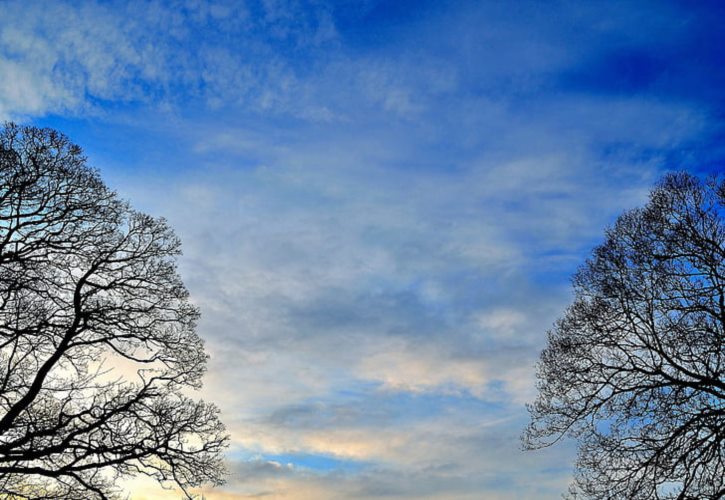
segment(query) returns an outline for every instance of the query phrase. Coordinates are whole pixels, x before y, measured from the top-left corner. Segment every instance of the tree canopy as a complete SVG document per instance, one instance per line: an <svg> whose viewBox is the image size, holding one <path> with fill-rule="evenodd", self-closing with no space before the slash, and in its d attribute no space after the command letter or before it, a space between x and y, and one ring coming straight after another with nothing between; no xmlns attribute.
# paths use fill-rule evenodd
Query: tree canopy
<svg viewBox="0 0 725 500"><path fill-rule="evenodd" d="M525 447L534 448L550 445L568 434L579 442L579 455L572 495L598 499L626 498L631 499L716 499L725 496L725 251L725 181L712 178L704 181L685 173L667 175L653 190L646 206L624 213L606 233L606 240L574 276L574 301L548 334L548 344L542 354L538 368L538 398L529 408L533 420L524 435Z"/></svg>
<svg viewBox="0 0 725 500"><path fill-rule="evenodd" d="M179 486L190 498L190 488L205 483L219 484L223 479L222 453L228 440L214 405L189 398L187 388L200 388L207 358L195 329L199 314L175 268L181 244L165 221L137 212L104 185L97 172L88 166L80 148L56 131L6 124L0 131L0 492L11 498L57 498L68 499L115 498L119 479L145 474L165 485Z"/></svg>

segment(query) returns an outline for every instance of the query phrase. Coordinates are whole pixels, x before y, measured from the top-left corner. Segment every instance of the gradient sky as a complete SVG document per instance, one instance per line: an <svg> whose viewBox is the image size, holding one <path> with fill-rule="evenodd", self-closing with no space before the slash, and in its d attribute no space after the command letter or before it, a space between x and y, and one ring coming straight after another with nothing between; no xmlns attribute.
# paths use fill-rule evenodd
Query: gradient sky
<svg viewBox="0 0 725 500"><path fill-rule="evenodd" d="M518 438L528 419L524 404L535 396L534 366L548 328L570 300L569 278L620 212L643 203L650 187L664 171L683 169L700 174L723 171L725 135L725 9L722 2L330 0L27 1L0 0L0 119L58 128L82 146L107 183L140 210L168 218L185 244L179 270L204 314L199 330L212 357L201 398L218 402L232 437L227 486L206 493L209 500L250 498L311 499L475 499L558 498L570 479L576 449L570 441L540 452L521 452ZM132 483L133 499L162 498L152 484Z"/></svg>

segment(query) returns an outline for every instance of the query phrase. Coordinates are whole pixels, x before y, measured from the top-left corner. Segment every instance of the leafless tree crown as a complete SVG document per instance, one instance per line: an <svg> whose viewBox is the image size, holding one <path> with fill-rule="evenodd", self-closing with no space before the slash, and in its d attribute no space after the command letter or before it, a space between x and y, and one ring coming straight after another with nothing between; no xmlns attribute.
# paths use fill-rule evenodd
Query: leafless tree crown
<svg viewBox="0 0 725 500"><path fill-rule="evenodd" d="M103 184L96 172L87 166L80 149L56 131L7 124L0 131L0 493L10 498L104 499L118 496L117 480L144 474L166 485L178 486L189 496L189 488L205 483L219 484L223 479L222 453L227 440L215 406L184 396L183 389L200 387L207 357L194 328L198 315L175 268L180 243L165 221L134 211Z"/></svg>
<svg viewBox="0 0 725 500"><path fill-rule="evenodd" d="M575 300L550 332L538 367L539 397L529 408L533 420L524 435L525 446L532 448L546 446L569 434L579 442L579 455L572 495L598 499L716 499L725 496L725 282L725 182L714 178L704 181L684 173L667 175L652 192L647 206L623 214L607 233L606 239L574 277Z"/></svg>

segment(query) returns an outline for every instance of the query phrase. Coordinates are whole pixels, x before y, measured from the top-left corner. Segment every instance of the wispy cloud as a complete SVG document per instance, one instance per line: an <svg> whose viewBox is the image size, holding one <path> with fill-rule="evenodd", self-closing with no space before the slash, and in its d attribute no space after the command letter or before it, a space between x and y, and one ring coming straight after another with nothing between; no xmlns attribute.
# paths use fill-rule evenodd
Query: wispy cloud
<svg viewBox="0 0 725 500"><path fill-rule="evenodd" d="M722 98L705 75L720 57L707 43L719 31L709 11L672 4L555 3L543 9L538 2L347 2L289 1L233 2L5 2L0 35L0 117L22 117L70 131L110 183L139 208L169 218L184 242L182 273L203 313L200 329L212 356L205 392L221 406L233 439L230 484L208 498L556 498L565 487L573 458L571 447L526 454L519 451L518 435L527 418L522 404L533 395L533 367L547 328L568 301L568 278L617 213L642 202L651 183L667 168L717 165ZM149 485L134 484L135 496L156 498ZM712 79L722 81L722 71L714 69Z"/></svg>

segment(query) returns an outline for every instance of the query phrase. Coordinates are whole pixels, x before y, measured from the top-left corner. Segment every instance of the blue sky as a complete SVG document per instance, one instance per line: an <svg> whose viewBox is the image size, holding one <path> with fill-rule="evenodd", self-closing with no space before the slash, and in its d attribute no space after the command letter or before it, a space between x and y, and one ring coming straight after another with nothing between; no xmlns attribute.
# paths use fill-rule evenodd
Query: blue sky
<svg viewBox="0 0 725 500"><path fill-rule="evenodd" d="M82 146L107 183L139 209L168 218L185 245L180 270L203 314L200 331L212 356L202 397L218 402L232 437L229 484L206 494L209 499L268 497L287 499L364 498L558 498L567 485L575 457L572 442L535 453L520 451L519 435L528 418L523 404L534 396L534 365L548 328L569 301L569 278L619 212L643 203L650 187L663 172L680 168L703 175L722 171L725 100L724 9L719 2L695 2L303 1L4 1L0 24L0 118L58 128ZM130 484L135 499L160 497L150 484Z"/></svg>

